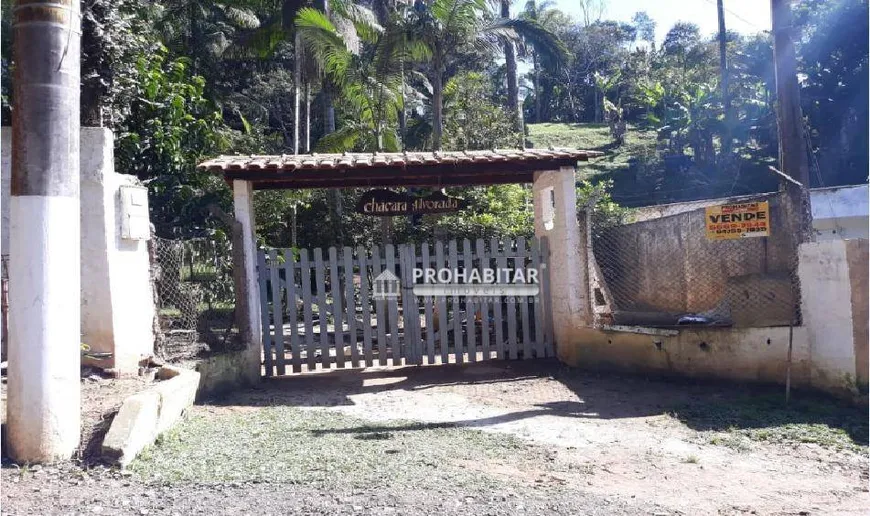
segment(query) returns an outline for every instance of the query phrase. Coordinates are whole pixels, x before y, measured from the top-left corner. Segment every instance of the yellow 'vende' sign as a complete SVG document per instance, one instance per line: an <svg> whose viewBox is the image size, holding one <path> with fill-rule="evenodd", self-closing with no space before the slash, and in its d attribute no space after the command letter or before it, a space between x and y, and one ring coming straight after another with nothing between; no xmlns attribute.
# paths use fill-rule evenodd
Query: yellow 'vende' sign
<svg viewBox="0 0 870 516"><path fill-rule="evenodd" d="M768 201L752 202L706 207L706 235L709 240L717 240L770 236L770 229L769 206Z"/></svg>

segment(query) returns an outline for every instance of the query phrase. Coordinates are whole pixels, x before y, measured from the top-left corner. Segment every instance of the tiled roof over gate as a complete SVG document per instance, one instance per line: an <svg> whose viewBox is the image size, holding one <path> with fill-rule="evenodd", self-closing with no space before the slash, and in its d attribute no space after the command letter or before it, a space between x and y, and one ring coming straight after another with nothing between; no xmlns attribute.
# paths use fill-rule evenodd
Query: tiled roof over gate
<svg viewBox="0 0 870 516"><path fill-rule="evenodd" d="M482 151L314 154L258 156L220 156L200 164L199 168L222 174L228 180L251 180L257 188L296 188L378 186L447 186L530 182L535 171L551 170L566 166L576 166L577 162L600 156L601 152L567 149L509 149Z"/></svg>

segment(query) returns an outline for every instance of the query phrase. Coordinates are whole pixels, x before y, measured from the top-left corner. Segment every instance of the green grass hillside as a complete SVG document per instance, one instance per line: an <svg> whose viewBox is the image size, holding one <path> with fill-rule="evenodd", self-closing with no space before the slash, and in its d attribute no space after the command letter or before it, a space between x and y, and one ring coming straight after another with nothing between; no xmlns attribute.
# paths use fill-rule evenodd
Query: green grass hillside
<svg viewBox="0 0 870 516"><path fill-rule="evenodd" d="M605 156L591 160L580 168L585 177L594 181L613 180L613 185L610 190L613 200L623 206L630 207L776 191L778 180L766 169L772 160L746 154L739 160L737 173L714 166L701 169L691 166L686 169L672 166L667 168L661 152L657 152L657 133L653 130L648 130L629 125L625 144L617 147L613 145L607 124L584 124L545 123L529 125L527 143L536 148L563 147L602 151Z"/></svg>
<svg viewBox="0 0 870 516"><path fill-rule="evenodd" d="M540 124L530 124L528 139L535 148L562 147L604 151L606 156L589 162L583 168L590 173L611 175L631 168L631 160L654 161L656 156L656 131L642 130L629 125L625 144L619 147L613 147L608 126L604 124L585 124L544 123Z"/></svg>

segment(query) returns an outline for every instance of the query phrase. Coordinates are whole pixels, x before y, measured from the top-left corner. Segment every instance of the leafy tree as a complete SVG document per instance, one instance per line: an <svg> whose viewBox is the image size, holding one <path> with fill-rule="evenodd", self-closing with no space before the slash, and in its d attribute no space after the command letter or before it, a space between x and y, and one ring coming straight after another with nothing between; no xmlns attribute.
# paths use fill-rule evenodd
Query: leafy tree
<svg viewBox="0 0 870 516"><path fill-rule="evenodd" d="M518 136L508 114L500 106L493 102L491 85L488 84L483 74L475 72L466 72L450 79L445 87L445 111L446 115L445 134L445 142L449 148L459 150L473 150L511 147L517 140Z"/></svg>
<svg viewBox="0 0 870 516"><path fill-rule="evenodd" d="M190 74L189 62L182 58L170 59L166 48L159 44L150 53L140 56L137 62L138 82L133 86L135 94L130 106L130 114L119 128L116 141L116 170L136 175L148 185L151 196L151 219L161 236L176 236L198 234L208 230L212 222L208 220L208 206L213 203L229 208L229 193L222 181L209 173L198 171L194 168L200 161L221 151L229 142L220 112L204 95L205 83L204 78Z"/></svg>
<svg viewBox="0 0 870 516"><path fill-rule="evenodd" d="M655 38L656 22L644 11L638 11L632 17L632 22L637 32L637 37L650 45L650 48L654 49L655 45Z"/></svg>
<svg viewBox="0 0 870 516"><path fill-rule="evenodd" d="M867 119L868 105L868 2L864 0L803 0L795 5L795 23L800 29L797 51L799 70L803 77L801 95L803 111L808 120L814 160L813 166L817 171L813 182L822 180L825 185L861 182L867 181L868 159L867 145L869 140ZM829 175L823 180L822 173Z"/></svg>

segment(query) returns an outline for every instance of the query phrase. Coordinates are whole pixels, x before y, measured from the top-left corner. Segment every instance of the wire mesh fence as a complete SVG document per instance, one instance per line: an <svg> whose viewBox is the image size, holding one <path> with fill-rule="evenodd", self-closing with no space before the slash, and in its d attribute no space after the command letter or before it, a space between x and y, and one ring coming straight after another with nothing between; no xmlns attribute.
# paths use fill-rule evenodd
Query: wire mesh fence
<svg viewBox="0 0 870 516"><path fill-rule="evenodd" d="M797 271L798 226L790 223L794 218L785 194L768 194L734 202L696 208L635 222L607 217L593 211L587 213L588 245L591 249L590 280L594 319L596 326L619 325L661 327L711 326L752 327L786 326L799 324L799 286Z"/></svg>
<svg viewBox="0 0 870 516"><path fill-rule="evenodd" d="M157 340L157 352L169 360L192 357L205 351L212 351L234 349L238 344L238 333L234 325L234 292L230 243L207 239L172 240L155 237L152 241L152 274L154 281L160 335Z"/></svg>

